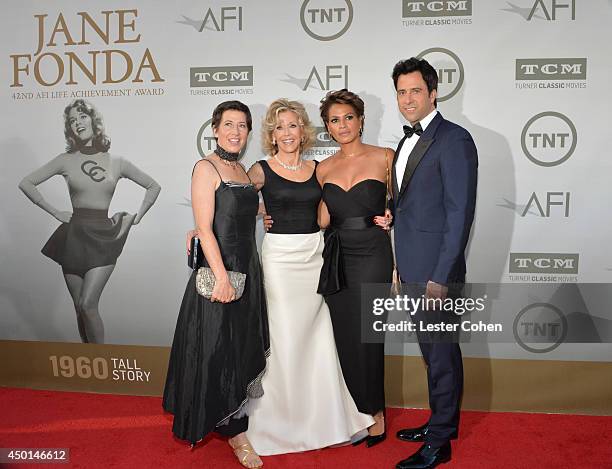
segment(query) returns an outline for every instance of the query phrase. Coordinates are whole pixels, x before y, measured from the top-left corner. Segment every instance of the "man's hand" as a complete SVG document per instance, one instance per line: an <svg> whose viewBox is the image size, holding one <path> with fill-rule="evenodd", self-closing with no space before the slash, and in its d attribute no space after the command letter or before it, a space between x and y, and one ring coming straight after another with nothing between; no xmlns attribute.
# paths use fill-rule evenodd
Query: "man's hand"
<svg viewBox="0 0 612 469"><path fill-rule="evenodd" d="M434 282L430 280L427 283L425 294L425 299L438 299L443 302L447 297L448 291L448 287L444 285ZM435 303L429 307L431 302L426 302L426 310L435 310Z"/></svg>

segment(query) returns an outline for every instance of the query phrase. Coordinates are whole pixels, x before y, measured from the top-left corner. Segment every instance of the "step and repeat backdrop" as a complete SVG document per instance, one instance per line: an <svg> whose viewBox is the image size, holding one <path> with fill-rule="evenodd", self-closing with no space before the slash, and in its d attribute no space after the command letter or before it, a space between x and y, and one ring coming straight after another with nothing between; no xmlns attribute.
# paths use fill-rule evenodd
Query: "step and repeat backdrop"
<svg viewBox="0 0 612 469"><path fill-rule="evenodd" d="M193 226L190 202L190 178L193 164L215 147L210 122L212 110L221 101L237 98L250 106L255 123L244 159L246 167L262 157L260 123L268 104L279 96L302 101L317 127L317 143L307 156L321 160L337 150L319 118L318 104L327 91L348 87L366 102L364 142L394 148L401 137L404 122L396 106L391 70L398 60L416 56L428 59L439 73L438 109L444 117L469 129L477 145L480 159L477 211L468 251L468 280L484 284L548 284L550 295L526 295L524 308L535 304L568 314L581 311L605 326L611 323L606 285L612 283L611 158L609 150L612 61L612 0L383 0L296 0L279 2L238 0L158 1L130 0L96 2L19 0L4 3L0 32L0 182L0 350L4 351L0 384L146 394L160 393L178 308L189 272L186 266L185 232ZM565 378L572 361L601 367L612 360L612 347L606 343L556 343L536 350L519 339L511 343L465 343L465 357L513 362L518 369L540 362L552 387ZM89 256L63 227L83 200L101 210L77 214L85 225L109 225L125 243L115 262L84 286L79 265L67 273L53 259L58 237L67 236L76 256ZM66 151L71 133L87 132L72 107L76 100L77 109L87 108L94 132L104 134L111 143L108 160L87 159L77 166ZM76 311L98 311L104 344L80 344L83 326ZM389 343L387 350L393 371L420 356L415 344ZM402 377L387 376L389 386L402 389ZM565 396L569 400L583 391L576 387ZM150 208L140 220L141 204Z"/></svg>

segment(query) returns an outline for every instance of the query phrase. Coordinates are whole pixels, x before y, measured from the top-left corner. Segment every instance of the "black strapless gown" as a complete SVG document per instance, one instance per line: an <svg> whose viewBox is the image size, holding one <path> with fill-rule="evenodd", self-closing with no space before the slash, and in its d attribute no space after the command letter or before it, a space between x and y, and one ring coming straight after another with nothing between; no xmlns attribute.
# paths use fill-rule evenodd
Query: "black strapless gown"
<svg viewBox="0 0 612 469"><path fill-rule="evenodd" d="M226 269L247 273L245 289L240 300L227 304L213 303L198 294L195 287L196 270L192 274L187 285L179 312L170 358L163 399L163 409L174 414L173 433L179 438L195 443L219 426L228 422L230 418L244 417L247 399L262 396L261 381L269 351L269 340L267 314L260 266L255 239L255 224L258 207L258 195L252 185L222 182L215 194L215 211L213 228Z"/></svg>
<svg viewBox="0 0 612 469"><path fill-rule="evenodd" d="M372 218L377 215L384 215L386 188L383 182L373 179L367 179L358 183L347 191L332 183L324 184L322 196L331 216L331 225L326 231L326 251L334 237L338 237L340 249L338 266L343 272L343 279L339 291L324 296L329 306L340 363L347 386L360 412L373 415L385 408L384 387L384 344L363 343L361 339L361 285L365 283L391 283L393 260L390 238L386 232L373 224ZM322 272L322 280L328 273Z"/></svg>

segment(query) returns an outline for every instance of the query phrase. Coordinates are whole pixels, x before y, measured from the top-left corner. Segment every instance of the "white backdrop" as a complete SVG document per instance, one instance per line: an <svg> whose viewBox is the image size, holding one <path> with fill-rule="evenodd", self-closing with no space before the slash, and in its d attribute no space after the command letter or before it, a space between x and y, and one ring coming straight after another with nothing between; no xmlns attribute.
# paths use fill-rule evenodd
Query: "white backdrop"
<svg viewBox="0 0 612 469"><path fill-rule="evenodd" d="M111 153L125 156L162 185L161 196L140 224L134 227L103 294L100 307L109 344L169 345L188 272L185 265L184 232L193 225L189 201L190 172L201 151L209 153L210 128L203 127L216 104L227 99L240 99L252 108L254 128L245 158L246 166L261 158L259 129L267 104L280 96L301 101L319 127L318 102L329 89L350 88L366 101L365 142L394 148L401 135L402 118L396 107L391 71L398 60L422 54L440 71L440 113L471 131L479 151L480 165L477 212L468 253L468 281L488 283L536 281L545 270L552 282L611 283L612 267L609 179L612 167L608 154L611 60L612 2L603 0L423 1L398 0L222 1L107 1L97 7L74 1L41 2L22 0L5 2L0 31L1 82L0 193L2 200L0 240L0 339L62 341L79 341L73 309L59 266L39 252L59 223L33 204L16 188L21 178L64 151L62 110L75 97L85 97L102 112L112 144ZM564 344L549 353L534 355L513 344L464 345L465 355L516 358L610 360L611 345ZM144 192L133 183L121 182L109 211L136 211ZM63 178L55 177L38 187L56 207L71 210ZM323 134L311 156L323 158L333 150ZM388 354L419 354L415 346L388 346ZM96 63L94 80L79 68L78 59L91 73ZM574 261L553 263L565 254ZM510 253L521 259L510 262Z"/></svg>

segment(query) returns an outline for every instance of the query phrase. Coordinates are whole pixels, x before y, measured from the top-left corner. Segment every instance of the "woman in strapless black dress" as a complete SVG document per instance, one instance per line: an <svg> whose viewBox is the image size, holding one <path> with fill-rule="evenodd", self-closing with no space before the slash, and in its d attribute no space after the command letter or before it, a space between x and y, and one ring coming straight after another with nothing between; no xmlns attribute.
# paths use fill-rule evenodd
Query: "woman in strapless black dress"
<svg viewBox="0 0 612 469"><path fill-rule="evenodd" d="M370 435L365 439L369 447L385 439L384 409L384 344L363 343L361 337L361 285L367 283L390 283L392 279L393 257L389 234L374 225L377 221L389 226L390 215L385 209L388 190L388 170L391 166L393 151L365 144L360 140L364 119L364 103L358 96L346 89L329 93L321 103L321 116L331 137L340 144L341 149L318 166L317 176L322 188L321 225L326 226L324 260L318 292L323 293L330 310L338 354L346 383L359 411L373 415L376 422L369 430Z"/></svg>
<svg viewBox="0 0 612 469"><path fill-rule="evenodd" d="M195 221L202 244L206 265L212 269L216 280L211 299L204 298L196 292L194 271L187 285L179 313L170 358L163 400L164 409L174 414L173 431L176 437L194 444L213 431L229 437L229 444L244 467L262 467L262 462L249 443L245 433L248 427L246 412L248 400L262 396L261 379L265 370L269 346L268 324L261 272L255 239L255 225L259 202L257 193L241 164L237 160L251 129L251 118L248 107L236 100L219 104L213 113L212 126L218 145L215 152L196 164L192 178L192 203ZM226 271L235 271L247 274L243 296L237 300Z"/></svg>

